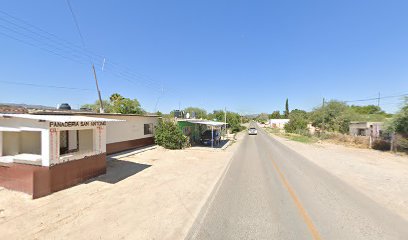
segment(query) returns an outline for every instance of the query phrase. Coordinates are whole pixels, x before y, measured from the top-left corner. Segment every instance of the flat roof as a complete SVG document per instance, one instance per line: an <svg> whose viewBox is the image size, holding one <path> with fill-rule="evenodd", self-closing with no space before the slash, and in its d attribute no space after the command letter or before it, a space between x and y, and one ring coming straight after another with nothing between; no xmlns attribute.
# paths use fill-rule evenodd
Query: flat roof
<svg viewBox="0 0 408 240"><path fill-rule="evenodd" d="M181 119L177 121L182 121L198 124L213 126L222 126L226 124L222 122L218 122L207 120L195 120L185 119Z"/></svg>
<svg viewBox="0 0 408 240"><path fill-rule="evenodd" d="M0 117L5 118L17 118L35 120L41 121L56 122L64 123L69 122L114 122L125 121L123 120L102 118L99 118L82 116L70 115L42 115L22 114L0 114Z"/></svg>
<svg viewBox="0 0 408 240"><path fill-rule="evenodd" d="M161 116L155 115L151 115L131 114L111 113L104 113L90 112L84 111L68 110L64 111L60 110L55 110L57 111L40 111L30 112L30 114L37 115L99 115L104 116L102 115L111 116L126 116L145 117L159 117Z"/></svg>

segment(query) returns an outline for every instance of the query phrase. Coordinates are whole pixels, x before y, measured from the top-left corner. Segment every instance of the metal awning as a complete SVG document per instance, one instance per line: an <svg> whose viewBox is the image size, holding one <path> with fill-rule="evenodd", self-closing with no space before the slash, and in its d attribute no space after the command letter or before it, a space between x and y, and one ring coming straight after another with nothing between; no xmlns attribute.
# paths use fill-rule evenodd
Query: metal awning
<svg viewBox="0 0 408 240"><path fill-rule="evenodd" d="M121 122L126 120L99 118L82 116L70 115L42 115L22 114L0 114L0 117L5 118L17 118L33 120L52 122L66 123L69 122Z"/></svg>
<svg viewBox="0 0 408 240"><path fill-rule="evenodd" d="M226 124L222 122L209 121L208 119L208 121L200 120L187 120L183 119L185 120L181 120L179 121L183 121L191 123L206 125L215 127L219 126L223 126Z"/></svg>

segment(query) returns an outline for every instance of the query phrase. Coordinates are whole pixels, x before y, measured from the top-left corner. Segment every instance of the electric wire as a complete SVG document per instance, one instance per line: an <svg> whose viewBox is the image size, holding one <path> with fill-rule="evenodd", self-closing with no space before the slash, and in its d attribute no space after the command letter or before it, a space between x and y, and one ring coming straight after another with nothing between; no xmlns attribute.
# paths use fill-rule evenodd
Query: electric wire
<svg viewBox="0 0 408 240"><path fill-rule="evenodd" d="M3 22L7 22L20 30L7 28L8 31L13 31L14 33L19 35L20 39L17 38L4 33L8 37L31 46L36 47L66 59L72 60L78 63L85 64L81 61L85 58L92 60L92 58L106 58L101 55L89 51L61 38L56 35L18 18L15 17L1 10L0 9L0 14L4 14L0 18ZM162 83L155 82L155 81L143 74L137 73L130 69L114 62L108 60L105 67L107 66L108 72L114 72L113 75L121 78L133 84L140 85L140 82L144 82L144 86L155 88L155 91L162 87ZM25 40L21 39L21 36L34 40L38 45L34 44ZM80 36L82 43L86 43L81 32ZM169 88L165 88L165 93L172 93ZM4 15L13 20L14 22L4 18ZM50 41L53 43L45 43L41 40ZM97 63L96 66L101 67L101 64ZM73 56L67 57L67 53ZM38 39L34 37L39 37L43 40ZM42 46L38 46L41 45L45 45L48 47ZM77 29L79 29L76 22ZM21 30L25 31L23 34ZM5 28L4 24L2 28ZM48 49L52 47L52 50ZM71 5L70 12L72 9Z"/></svg>
<svg viewBox="0 0 408 240"><path fill-rule="evenodd" d="M0 81L0 83L2 83L14 85L21 85L34 87L47 88L62 89L67 90L71 90L88 91L93 91L90 89L82 88L68 87L64 86L50 85L46 85L31 83L22 82Z"/></svg>

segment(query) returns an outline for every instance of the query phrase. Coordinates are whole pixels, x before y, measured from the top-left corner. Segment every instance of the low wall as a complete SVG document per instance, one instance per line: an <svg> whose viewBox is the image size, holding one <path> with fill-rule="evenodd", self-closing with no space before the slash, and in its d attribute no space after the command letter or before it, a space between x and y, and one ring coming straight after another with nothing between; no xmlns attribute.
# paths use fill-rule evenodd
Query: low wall
<svg viewBox="0 0 408 240"><path fill-rule="evenodd" d="M137 139L125 141L112 143L106 145L106 148L107 154L111 154L120 152L136 148L150 145L154 144L154 137L149 137L145 138Z"/></svg>
<svg viewBox="0 0 408 240"><path fill-rule="evenodd" d="M68 162L49 167L45 167L20 164L9 164L6 166L0 166L0 186L13 190L24 192L32 195L33 199L45 196L57 191L65 189L83 182L89 179L106 173L106 153L87 157L81 159Z"/></svg>

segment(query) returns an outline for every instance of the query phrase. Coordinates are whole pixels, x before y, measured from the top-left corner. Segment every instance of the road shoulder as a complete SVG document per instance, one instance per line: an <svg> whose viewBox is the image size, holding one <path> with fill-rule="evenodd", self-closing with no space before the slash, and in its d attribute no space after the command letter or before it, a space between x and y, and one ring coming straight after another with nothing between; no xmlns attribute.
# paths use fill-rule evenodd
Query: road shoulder
<svg viewBox="0 0 408 240"><path fill-rule="evenodd" d="M408 220L408 158L404 156L399 156L394 154L367 149L358 149L332 144L306 144L289 140L275 135L269 134L276 140L337 177L363 194L397 214Z"/></svg>

